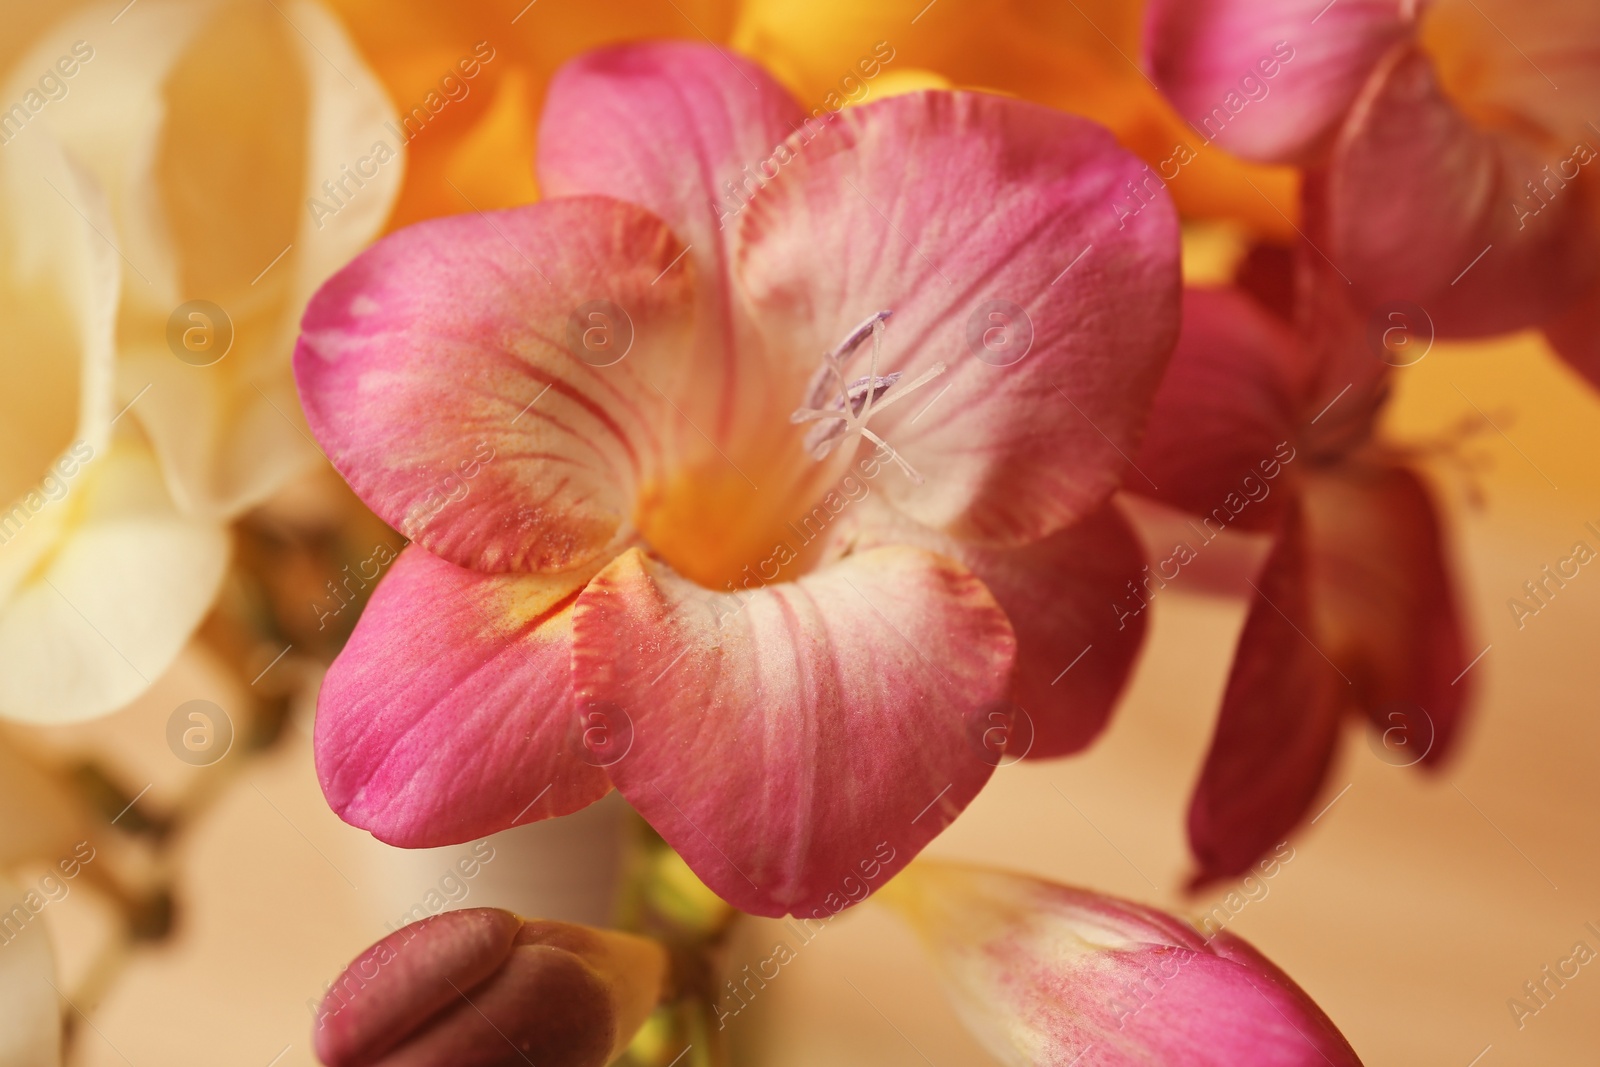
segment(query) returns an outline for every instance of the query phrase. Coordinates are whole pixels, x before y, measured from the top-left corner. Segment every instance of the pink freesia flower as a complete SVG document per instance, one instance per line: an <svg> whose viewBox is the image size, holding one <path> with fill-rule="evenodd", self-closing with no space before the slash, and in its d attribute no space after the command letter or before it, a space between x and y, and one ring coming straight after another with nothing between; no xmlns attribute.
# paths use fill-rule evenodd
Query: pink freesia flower
<svg viewBox="0 0 1600 1067"><path fill-rule="evenodd" d="M1600 104L1600 6L1586 0L1184 0L1154 0L1147 14L1148 65L1159 85L1196 129L1230 151L1251 159L1307 165L1307 230L1319 249L1367 307L1403 300L1421 305L1443 335L1480 335L1543 324L1561 353L1593 382L1600 383L1600 215L1596 198L1600 132L1592 124Z"/></svg>
<svg viewBox="0 0 1600 1067"><path fill-rule="evenodd" d="M437 846L585 807L615 785L715 891L750 913L836 910L898 869L968 803L992 772L995 723L1017 723L1008 688L1034 725L1036 753L1081 746L1102 720L1137 648L1137 634L1102 638L1103 604L1139 566L1130 530L1106 502L1135 446L1176 331L1177 248L1174 212L1162 198L1120 229L1106 207L1140 168L1104 131L1083 120L1005 98L939 91L893 98L815 121L754 64L707 47L662 43L597 52L566 66L553 83L539 139L542 204L436 220L394 234L351 263L310 305L295 365L309 421L332 461L373 509L412 540L376 593L320 694L316 750L325 796L342 817L397 845ZM1090 644L1100 645L1055 688L1046 683Z"/></svg>
<svg viewBox="0 0 1600 1067"><path fill-rule="evenodd" d="M1001 1063L1018 1067L1242 1067L1359 1067L1359 1059L1331 1021L1288 976L1247 943L1224 930L1205 938L1189 925L1152 908L1024 876L923 860L912 866L879 897L909 920L932 954L945 985L964 1022Z"/></svg>
<svg viewBox="0 0 1600 1067"><path fill-rule="evenodd" d="M604 1067L620 1054L667 990L669 964L665 948L653 941L619 932L548 921L528 921L501 909L477 908L443 913L401 928L360 954L330 987L318 1011L313 1037L318 1058L330 1067L497 1067L531 1063L546 1067Z"/></svg>
<svg viewBox="0 0 1600 1067"><path fill-rule="evenodd" d="M1195 516L1158 568L1161 578L1182 582L1182 571L1224 528L1270 532L1274 544L1253 586L1251 605L1222 702L1220 718L1189 813L1189 839L1199 864L1197 884L1241 873L1304 818L1327 773L1344 713L1364 714L1384 736L1384 758L1395 765L1435 766L1452 748L1470 691L1465 643L1439 520L1427 487L1399 456L1372 441L1373 423L1387 393L1389 366L1369 349L1337 279L1312 269L1290 279L1286 255L1260 250L1246 262L1243 288L1186 290L1182 335L1153 409L1151 429L1137 463L1160 488L1132 487Z"/></svg>

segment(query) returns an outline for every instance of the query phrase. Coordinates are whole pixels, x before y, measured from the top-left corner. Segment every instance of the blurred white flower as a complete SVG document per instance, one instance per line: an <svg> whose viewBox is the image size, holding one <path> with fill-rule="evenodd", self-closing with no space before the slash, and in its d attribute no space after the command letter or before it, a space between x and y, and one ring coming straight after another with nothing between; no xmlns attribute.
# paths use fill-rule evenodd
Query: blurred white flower
<svg viewBox="0 0 1600 1067"><path fill-rule="evenodd" d="M102 715L131 701L164 671L207 611L227 565L227 520L259 502L318 455L302 426L288 360L309 293L379 232L399 189L404 159L357 171L395 117L382 90L331 15L311 0L116 0L97 4L4 5L10 23L0 56L7 72L0 84L0 369L7 386L0 398L0 716L44 723ZM311 210L326 182L342 193L336 215Z"/></svg>

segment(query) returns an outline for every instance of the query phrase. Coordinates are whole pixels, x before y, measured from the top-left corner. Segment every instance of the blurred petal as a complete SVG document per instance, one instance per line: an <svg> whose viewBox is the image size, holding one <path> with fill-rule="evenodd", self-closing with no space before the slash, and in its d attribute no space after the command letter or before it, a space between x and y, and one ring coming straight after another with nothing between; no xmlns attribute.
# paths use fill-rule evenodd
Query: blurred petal
<svg viewBox="0 0 1600 1067"><path fill-rule="evenodd" d="M1314 367L1293 329L1240 289L1185 289L1182 332L1171 363L1156 395L1147 434L1128 488L1204 518L1249 529L1271 528L1288 493L1273 479L1294 458Z"/></svg>
<svg viewBox="0 0 1600 1067"><path fill-rule="evenodd" d="M1190 126L1236 155L1259 161L1297 162L1317 152L1334 133L1379 59L1412 30L1397 0L1344 0L1330 5L1326 0L1152 0L1146 15L1146 61L1156 81Z"/></svg>
<svg viewBox="0 0 1600 1067"><path fill-rule="evenodd" d="M976 744L986 712L1003 700L1016 643L1004 615L980 582L956 563L922 550L900 546L863 551L798 579L739 594L712 594L634 549L597 576L579 600L573 661L582 703L626 729L632 745L607 766L612 781L713 890L739 909L764 915L832 913L862 898L874 879L899 869L964 808L993 771Z"/></svg>
<svg viewBox="0 0 1600 1067"><path fill-rule="evenodd" d="M1225 931L1208 940L1175 918L1140 905L1023 876L923 860L909 868L879 898L910 921L931 952L949 994L965 1024L1002 1063L1016 1067L1136 1067L1182 1063L1186 1067L1359 1067L1359 1060L1332 1022L1287 975L1248 945Z"/></svg>
<svg viewBox="0 0 1600 1067"><path fill-rule="evenodd" d="M499 909L480 908L443 913L399 929L359 956L334 984L319 1010L315 1044L319 1058L332 1067L496 1067L535 1063L543 1067L602 1067L619 1055L663 994L668 958L661 945L633 935L557 922L527 921Z"/></svg>
<svg viewBox="0 0 1600 1067"><path fill-rule="evenodd" d="M1306 526L1298 507L1288 507L1282 516L1274 547L1258 579L1225 691L1216 729L1191 802L1188 820L1189 843L1199 865L1193 884L1200 885L1244 871L1299 823L1321 786L1335 750L1341 711L1348 686L1319 647L1309 570Z"/></svg>
<svg viewBox="0 0 1600 1067"><path fill-rule="evenodd" d="M317 769L328 803L343 819L394 845L425 847L466 841L520 824L577 811L610 791L605 773L583 761L571 680L573 603L599 565L554 576L489 576L458 568L413 545L402 551L362 614L348 644L328 672L319 696L316 735Z"/></svg>
<svg viewBox="0 0 1600 1067"><path fill-rule="evenodd" d="M146 428L182 510L226 518L261 500L289 475L317 458L295 421L289 357L305 300L323 279L378 232L400 185L403 148L384 127L394 117L381 90L327 11L308 0L275 5L148 0L124 12L117 2L96 5L54 27L23 62L26 70L46 69L77 42L92 41L115 15L120 44L89 51L72 89L72 105L43 110L32 125L52 131L107 189L115 225L105 232L127 260L129 273L119 323L122 400L142 396L132 415ZM232 339L214 366L194 366L169 349L169 318L194 299L222 309L200 311L219 344ZM342 183L343 194L324 192L322 182ZM229 129L251 129L247 139L222 134Z"/></svg>
<svg viewBox="0 0 1600 1067"><path fill-rule="evenodd" d="M633 514L636 491L658 477L669 444L662 430L677 427L668 398L689 388L683 361L692 311L692 272L662 273L682 251L660 220L636 207L601 198L556 200L491 215L465 215L423 223L387 237L334 277L311 302L295 362L307 418L331 460L367 504L411 540L452 562L485 571L559 571L595 559ZM621 350L620 362L588 360L591 332L597 341Z"/></svg>
<svg viewBox="0 0 1600 1067"><path fill-rule="evenodd" d="M184 293L203 294L234 317L235 349L208 375L173 359L165 343L136 349L145 358L129 360L124 376L128 392L155 383L136 411L153 439L181 501L193 508L231 516L263 499L287 477L318 458L305 437L293 383L292 352L306 304L321 284L380 233L404 179L405 146L391 131L396 116L362 58L321 4L297 0L266 16L288 47L287 62L264 46L244 47L260 30L248 22L203 36L166 84L168 116L162 139L163 194L180 253ZM287 157L302 168L277 178L253 152L218 153L211 132L223 123L244 124L275 144L302 137L304 143L280 148L274 168ZM280 63L302 81L304 124L285 120L286 97L261 70ZM248 213L268 216L261 233L217 235L214 219ZM324 183L330 180L341 195L329 196Z"/></svg>
<svg viewBox="0 0 1600 1067"><path fill-rule="evenodd" d="M1600 43L1600 6L1575 0L1545 0L1536 4L1517 0L1430 0L1420 25L1422 43L1437 67L1439 79L1450 97L1480 125L1530 128L1549 138L1550 147L1563 157L1571 151L1573 139L1593 142L1587 123L1594 120L1594 103L1600 99L1600 66L1594 58ZM1502 27L1513 27L1509 37Z"/></svg>
<svg viewBox="0 0 1600 1067"><path fill-rule="evenodd" d="M116 314L120 274L116 252L95 233L96 227L110 228L104 196L89 176L70 163L46 131L8 144L0 165L6 211L0 217L0 369L9 387L0 394L0 542L8 548L0 557L0 602L48 554L64 526L67 509L48 506L64 497L85 458L106 448L111 436Z"/></svg>
<svg viewBox="0 0 1600 1067"><path fill-rule="evenodd" d="M68 162L46 129L28 129L7 147L1 172L8 210L0 224L5 249L0 274L0 353L8 381L0 427L0 690L0 715L44 723L102 715L129 702L164 671L202 617L220 581L228 547L224 531L177 515L152 457L135 434L126 432L113 444L112 395L120 260L103 235L112 230L108 206L93 177Z"/></svg>
<svg viewBox="0 0 1600 1067"><path fill-rule="evenodd" d="M45 923L37 917L45 902L35 891L25 891L0 874L0 913L6 916L4 943L0 945L0 1063L8 1067L59 1067L61 1063L61 1018L57 993L53 985L57 980L51 943Z"/></svg>
<svg viewBox="0 0 1600 1067"><path fill-rule="evenodd" d="M100 715L129 703L167 669L208 610L224 575L229 551L228 532L213 523L181 516L173 506L153 457L136 438L124 434L105 451L92 451L66 489L76 502L47 505L26 522L0 575L0 715L35 722L68 722ZM30 569L13 566L28 558L38 560Z"/></svg>
<svg viewBox="0 0 1600 1067"><path fill-rule="evenodd" d="M920 374L943 362L948 369L928 387L929 399L902 404L873 425L926 480L895 478L883 491L913 519L963 538L1015 545L1046 535L1096 508L1120 480L1177 331L1178 241L1173 208L1158 183L1137 215L1113 209L1142 168L1102 130L1080 119L1009 99L968 93L920 93L846 110L812 142L797 134L791 159L743 213L736 270L769 343L784 348L805 381L826 353L868 315L890 310L878 373ZM948 390L931 418L920 419L937 391Z"/></svg>
<svg viewBox="0 0 1600 1067"><path fill-rule="evenodd" d="M1326 651L1353 683L1353 699L1381 731L1396 726L1389 713L1421 708L1427 720L1404 723L1417 758L1434 764L1450 752L1473 688L1472 678L1461 678L1469 659L1459 602L1446 562L1444 534L1431 496L1415 473L1400 467L1347 465L1309 480L1304 497L1312 562L1315 627Z"/></svg>
<svg viewBox="0 0 1600 1067"><path fill-rule="evenodd" d="M1557 354L1596 388L1600 388L1600 284L1597 284L1565 313L1545 326L1546 335Z"/></svg>
<svg viewBox="0 0 1600 1067"><path fill-rule="evenodd" d="M32 130L6 145L0 165L0 335L0 375L9 387L0 392L0 503L8 506L39 486L42 477L79 443L102 450L110 439L115 366L116 309L122 277L119 255L95 230L110 230L109 210L103 194L90 175L72 163L45 130ZM0 534L13 535L13 529L0 526Z"/></svg>
<svg viewBox="0 0 1600 1067"><path fill-rule="evenodd" d="M538 121L537 111L529 104L535 95L527 69L508 65L497 79L487 81L483 91L494 91L483 115L448 154L436 153L432 159L415 143L412 158L435 164L443 171L437 180L446 185L453 202L444 214L453 214L465 209L491 210L531 203L540 198L533 171L533 148Z"/></svg>
<svg viewBox="0 0 1600 1067"><path fill-rule="evenodd" d="M1570 306L1600 276L1600 245L1589 226L1587 192L1580 184L1544 202L1525 190L1523 181L1538 178L1544 161L1532 144L1505 134L1482 132L1442 92L1428 58L1413 50L1399 50L1387 59L1357 103L1333 156L1326 189L1327 254L1370 305L1403 299L1423 306L1442 336L1493 334L1541 322Z"/></svg>

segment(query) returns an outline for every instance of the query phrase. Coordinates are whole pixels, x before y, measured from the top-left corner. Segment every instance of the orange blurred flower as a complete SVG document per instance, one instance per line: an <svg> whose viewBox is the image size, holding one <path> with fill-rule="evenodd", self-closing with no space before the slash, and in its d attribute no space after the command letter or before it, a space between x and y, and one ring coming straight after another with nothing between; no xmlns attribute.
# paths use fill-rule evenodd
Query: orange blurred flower
<svg viewBox="0 0 1600 1067"><path fill-rule="evenodd" d="M522 205L539 197L533 173L536 130L548 83L556 68L574 56L609 43L663 37L725 42L734 19L734 0L675 0L666 4L640 4L626 0L494 0L447 7L410 0L330 0L367 59L380 76L401 118L400 134L407 142L409 168L399 202L390 220L391 229L436 216Z"/></svg>

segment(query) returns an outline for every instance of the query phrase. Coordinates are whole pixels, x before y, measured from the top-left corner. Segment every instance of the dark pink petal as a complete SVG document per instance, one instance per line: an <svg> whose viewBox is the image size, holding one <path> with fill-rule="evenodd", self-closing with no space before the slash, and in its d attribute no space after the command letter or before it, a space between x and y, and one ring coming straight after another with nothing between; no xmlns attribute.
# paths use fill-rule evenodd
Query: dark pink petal
<svg viewBox="0 0 1600 1067"><path fill-rule="evenodd" d="M692 269L663 272L683 250L660 220L636 207L600 198L580 198L497 212L431 220L392 234L362 254L321 289L308 308L294 363L308 422L330 459L370 508L413 541L453 562L487 572L564 570L598 557L633 511L636 488L659 478L664 456L679 436L692 448L709 449L702 439L675 423L668 396L683 390L693 308Z"/></svg>
<svg viewBox="0 0 1600 1067"><path fill-rule="evenodd" d="M1070 527L1019 549L999 549L965 543L951 556L967 565L990 589L1016 630L1018 646L1011 696L1031 727L1032 742L1026 756L1052 759L1086 749L1104 730L1128 680L1144 640L1147 614L1130 610L1136 606L1130 587L1142 588L1145 559L1138 538L1114 503L1109 502Z"/></svg>
<svg viewBox="0 0 1600 1067"><path fill-rule="evenodd" d="M1187 288L1183 294L1183 329L1169 369L1158 390L1144 444L1127 488L1199 516L1214 531L1236 524L1248 529L1270 528L1281 512L1286 483L1292 483L1315 370L1311 357L1289 325L1241 290Z"/></svg>
<svg viewBox="0 0 1600 1067"><path fill-rule="evenodd" d="M1161 90L1196 131L1238 156L1265 162L1297 162L1311 156L1331 138L1372 70L1387 51L1412 31L1397 0L1162 0L1153 0L1146 13L1146 63Z"/></svg>
<svg viewBox="0 0 1600 1067"><path fill-rule="evenodd" d="M1431 496L1417 475L1402 467L1347 464L1307 482L1305 497L1313 576L1314 617L1324 649L1353 683L1352 699L1385 736L1397 761L1435 763L1447 755L1458 732L1474 685L1472 675L1462 675L1474 651L1467 648L1455 582L1448 571L1444 534Z"/></svg>
<svg viewBox="0 0 1600 1067"><path fill-rule="evenodd" d="M318 1059L335 1067L374 1061L437 1013L459 1002L458 989L474 989L501 968L510 953L522 924L517 916L498 909L478 908L432 916L396 931L362 953L329 989L319 1009L314 1036Z"/></svg>
<svg viewBox="0 0 1600 1067"><path fill-rule="evenodd" d="M584 707L632 743L614 750L607 771L619 789L711 888L737 908L760 915L825 915L858 901L908 861L965 807L993 771L980 745L987 709L1003 705L1016 646L1010 625L984 586L959 564L921 549L895 546L860 552L798 579L737 594L712 594L634 549L595 578L578 602L574 664Z"/></svg>
<svg viewBox="0 0 1600 1067"><path fill-rule="evenodd" d="M555 922L525 922L509 912L486 908L447 912L401 928L366 951L332 985L320 1009L314 1039L319 1058L332 1067L518 1067L531 1062L544 1067L602 1067L616 1059L660 998L667 978L667 956L661 945L636 936Z"/></svg>
<svg viewBox="0 0 1600 1067"><path fill-rule="evenodd" d="M1335 751L1341 707L1349 700L1348 685L1319 646L1309 569L1306 525L1297 506L1285 508L1272 551L1258 579L1225 691L1217 727L1189 808L1188 837L1199 866L1196 885L1242 872L1277 843L1302 819L1320 788Z"/></svg>
<svg viewBox="0 0 1600 1067"><path fill-rule="evenodd" d="M1080 118L1011 99L967 93L924 92L848 109L813 139L796 134L779 174L743 213L736 271L769 344L786 351L796 408L821 358L868 316L889 310L878 373L903 372L908 380L946 368L919 392L869 422L924 478L886 477L884 494L916 520L966 539L1018 545L1045 535L1098 507L1121 478L1143 428L1147 406L1177 333L1177 221L1164 187L1131 189L1147 172L1104 131ZM850 376L868 374L870 341L849 365Z"/></svg>
<svg viewBox="0 0 1600 1067"><path fill-rule="evenodd" d="M1593 386L1600 389L1600 284L1597 284L1569 310L1545 326L1546 335L1558 354Z"/></svg>
<svg viewBox="0 0 1600 1067"><path fill-rule="evenodd" d="M385 841L407 847L427 847L465 841L527 822L577 811L610 791L608 780L583 747L571 679L572 615L577 596L599 565L557 576L490 576L459 568L412 545L404 550L367 605L347 645L329 669L319 696L315 739L318 771L328 803L342 818Z"/></svg>
<svg viewBox="0 0 1600 1067"><path fill-rule="evenodd" d="M908 918L929 949L960 1016L988 1050L1009 1067L1168 1067L1360 1067L1358 1058L1330 1020L1294 982L1253 948L1224 931L1208 940L1174 918L1144 906L1023 876L926 861L913 866L879 898Z"/></svg>
<svg viewBox="0 0 1600 1067"><path fill-rule="evenodd" d="M954 539L893 514L892 509L861 504L864 520L854 534L858 550L878 545L909 544L943 554L969 568L989 589L1009 619L1017 636L1017 660L1011 688L1012 708L990 710L991 727L983 737L994 758L1053 758L1084 750L1105 728L1142 647L1148 617L1137 594L1144 594L1145 559L1137 536L1117 505L1110 501L1084 519L1047 537L1019 548L998 548Z"/></svg>
<svg viewBox="0 0 1600 1067"><path fill-rule="evenodd" d="M730 250L741 205L759 190L775 149L800 125L806 114L764 68L723 48L683 42L652 42L590 52L564 65L551 82L540 129L538 176L545 197L599 194L641 205L662 218L691 250L687 258L695 264L702 311L696 346L698 389L684 399L686 414L720 441L726 442L747 428L750 417L765 414L754 400L765 385L758 358L759 343L730 286Z"/></svg>
<svg viewBox="0 0 1600 1067"><path fill-rule="evenodd" d="M1540 201L1524 184L1542 178L1542 148L1534 142L1476 127L1441 90L1430 61L1418 51L1400 49L1387 58L1358 102L1331 160L1319 227L1328 235L1324 251L1368 306L1403 300L1422 306L1441 336L1492 334L1542 322L1569 307L1600 273L1600 246L1590 222L1587 189L1577 183Z"/></svg>

